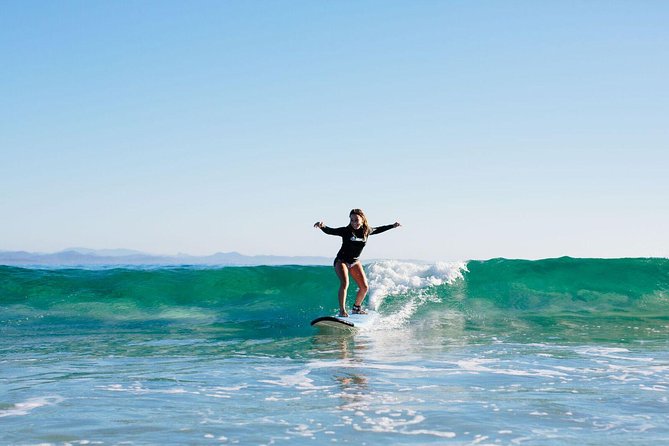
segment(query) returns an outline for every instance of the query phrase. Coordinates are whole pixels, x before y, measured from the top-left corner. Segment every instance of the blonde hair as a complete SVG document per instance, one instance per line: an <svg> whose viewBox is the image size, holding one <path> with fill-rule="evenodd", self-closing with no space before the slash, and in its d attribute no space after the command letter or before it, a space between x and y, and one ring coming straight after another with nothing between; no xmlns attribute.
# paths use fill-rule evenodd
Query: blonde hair
<svg viewBox="0 0 669 446"><path fill-rule="evenodd" d="M349 218L353 215L357 215L361 217L362 221L363 234L363 238L367 238L371 230L367 218L362 209L361 209L356 208L351 210L349 214Z"/></svg>

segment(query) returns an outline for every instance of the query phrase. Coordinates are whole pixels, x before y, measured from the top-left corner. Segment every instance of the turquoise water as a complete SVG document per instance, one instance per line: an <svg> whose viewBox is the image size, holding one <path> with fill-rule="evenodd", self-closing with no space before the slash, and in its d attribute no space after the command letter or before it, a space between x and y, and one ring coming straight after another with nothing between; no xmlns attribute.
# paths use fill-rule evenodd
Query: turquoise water
<svg viewBox="0 0 669 446"><path fill-rule="evenodd" d="M278 267L51 269L0 267L0 444L268 444L421 444L642 445L669 441L669 259L576 259L564 258L539 261L503 260L427 264L387 261L365 265L371 287L369 304L381 313L379 324L364 332L335 334L313 330L308 321L336 311L337 279L331 267L283 266Z"/></svg>

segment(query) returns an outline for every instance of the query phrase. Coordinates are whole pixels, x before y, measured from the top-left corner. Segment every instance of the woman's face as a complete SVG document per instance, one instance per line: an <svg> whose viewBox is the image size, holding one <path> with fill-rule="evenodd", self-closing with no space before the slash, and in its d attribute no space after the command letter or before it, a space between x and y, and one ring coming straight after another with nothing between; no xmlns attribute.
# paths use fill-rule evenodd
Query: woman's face
<svg viewBox="0 0 669 446"><path fill-rule="evenodd" d="M363 220L361 216L357 214L352 214L350 217L350 223L353 228L353 229L357 230L362 226L363 222Z"/></svg>

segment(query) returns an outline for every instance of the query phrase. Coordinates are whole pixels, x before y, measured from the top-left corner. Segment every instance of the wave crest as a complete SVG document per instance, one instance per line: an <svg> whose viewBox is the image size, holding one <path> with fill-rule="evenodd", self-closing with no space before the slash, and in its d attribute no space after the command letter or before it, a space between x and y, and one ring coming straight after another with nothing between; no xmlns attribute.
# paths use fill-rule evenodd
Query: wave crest
<svg viewBox="0 0 669 446"><path fill-rule="evenodd" d="M370 306L375 310L379 308L386 296L406 293L434 286L450 284L459 279L463 279L463 272L467 271L466 262L439 262L432 264L426 264L390 260L374 263L368 266L367 275L371 291L370 298Z"/></svg>

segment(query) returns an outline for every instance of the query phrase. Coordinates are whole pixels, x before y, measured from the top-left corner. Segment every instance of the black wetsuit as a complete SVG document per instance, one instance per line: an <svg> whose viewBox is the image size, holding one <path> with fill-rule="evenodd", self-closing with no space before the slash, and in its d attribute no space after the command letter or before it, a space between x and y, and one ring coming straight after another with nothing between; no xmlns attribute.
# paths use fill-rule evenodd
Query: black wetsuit
<svg viewBox="0 0 669 446"><path fill-rule="evenodd" d="M364 236L362 227L355 231L349 224L349 226L337 228L332 228L325 226L320 229L327 234L341 236L342 238L342 245L335 259L335 263L341 261L350 265L356 262L366 244L367 240ZM369 235L379 234L395 227L392 225L374 227L370 229Z"/></svg>

